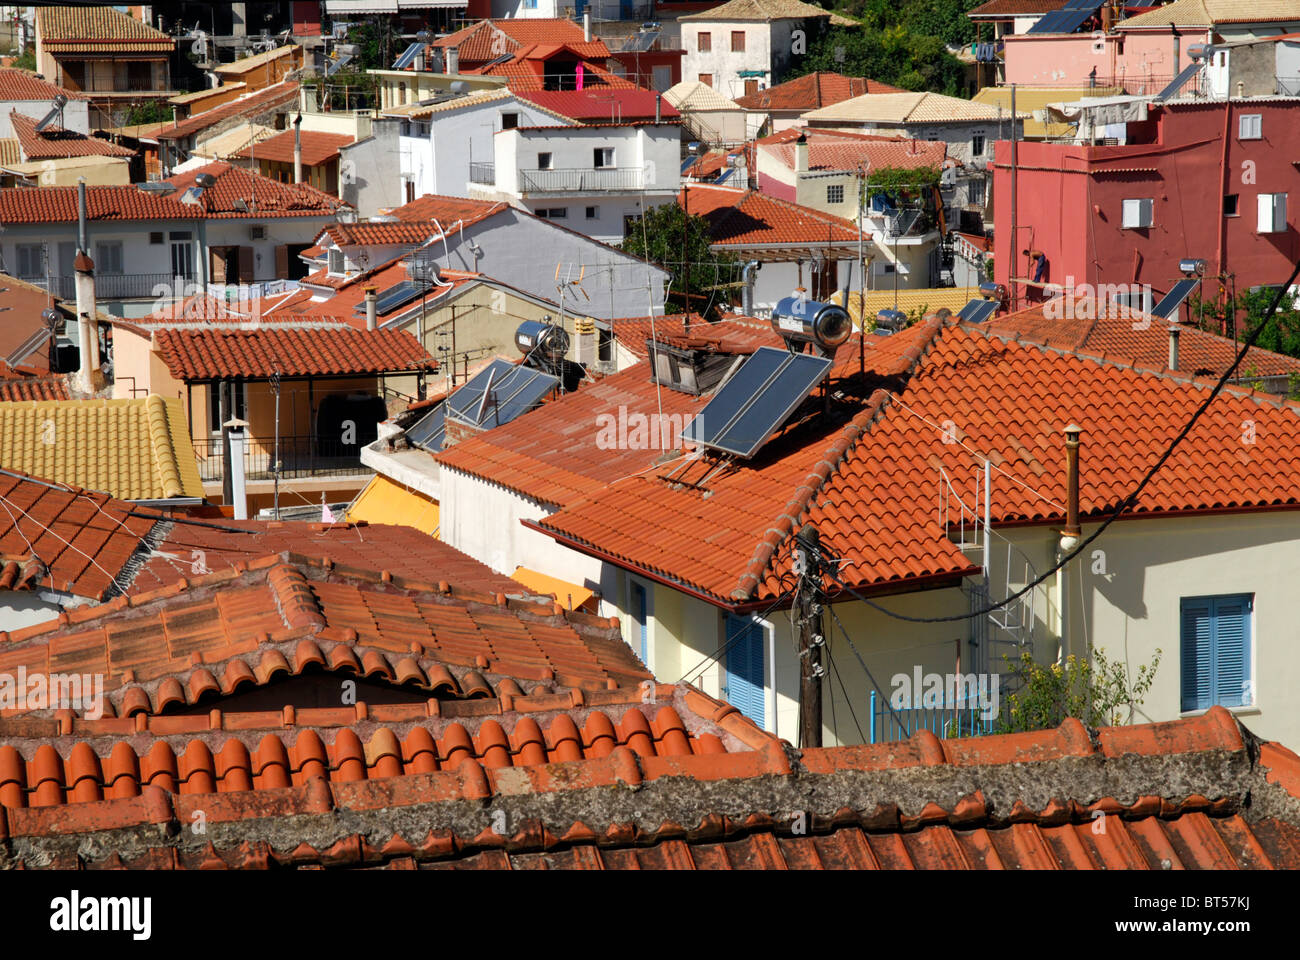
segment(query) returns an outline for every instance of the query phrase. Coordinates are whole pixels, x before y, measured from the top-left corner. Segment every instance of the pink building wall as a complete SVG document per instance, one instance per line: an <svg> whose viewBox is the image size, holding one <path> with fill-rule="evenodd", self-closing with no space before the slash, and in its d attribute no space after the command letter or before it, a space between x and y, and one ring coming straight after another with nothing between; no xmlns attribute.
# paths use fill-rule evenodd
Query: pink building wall
<svg viewBox="0 0 1300 960"><path fill-rule="evenodd" d="M1182 33L1177 38L1178 56L1175 64L1175 36L1171 33L1130 32L1109 35L1021 35L1005 38L1005 83L1032 86L1087 86L1094 67L1098 84L1125 83L1130 93L1157 93L1184 67L1191 63L1187 55L1188 46L1208 40L1206 33Z"/></svg>

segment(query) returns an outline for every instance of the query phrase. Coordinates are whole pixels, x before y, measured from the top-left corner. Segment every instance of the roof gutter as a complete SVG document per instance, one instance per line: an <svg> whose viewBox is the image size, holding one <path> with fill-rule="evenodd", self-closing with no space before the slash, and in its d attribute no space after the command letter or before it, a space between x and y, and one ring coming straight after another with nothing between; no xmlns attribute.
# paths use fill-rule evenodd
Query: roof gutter
<svg viewBox="0 0 1300 960"><path fill-rule="evenodd" d="M521 524L525 527L548 536L564 546L700 600L727 612L741 615L763 610L783 610L791 608L795 599L793 595L775 602L767 599L728 603L719 597L631 563L597 547L587 544L545 527L535 520L521 519ZM958 584L966 576L978 574L983 570L978 566L971 566L964 571L933 574L896 581L868 588L857 588L857 592L877 596L942 588ZM828 601L851 600L854 596L844 589L824 592Z"/></svg>

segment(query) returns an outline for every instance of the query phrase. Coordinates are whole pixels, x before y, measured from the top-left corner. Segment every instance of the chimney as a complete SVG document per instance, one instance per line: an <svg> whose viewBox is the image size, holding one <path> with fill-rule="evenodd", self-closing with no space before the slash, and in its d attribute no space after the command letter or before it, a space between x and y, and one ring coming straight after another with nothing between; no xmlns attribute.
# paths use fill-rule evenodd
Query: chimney
<svg viewBox="0 0 1300 960"><path fill-rule="evenodd" d="M248 520L248 508L246 488L245 463L246 433L247 421L234 418L224 423L228 444L227 474L230 480L230 504L234 511L234 520Z"/></svg>
<svg viewBox="0 0 1300 960"><path fill-rule="evenodd" d="M303 181L301 136L301 130L302 116L300 112L294 121L294 150L293 154L294 170L294 184L301 184Z"/></svg>
<svg viewBox="0 0 1300 960"><path fill-rule="evenodd" d="M447 46L445 53L445 61L446 67L445 72L448 74L457 74L459 65L459 55L458 48L453 46Z"/></svg>
<svg viewBox="0 0 1300 960"><path fill-rule="evenodd" d="M415 56L413 60L413 69L415 73L424 72L425 68L425 47L421 47L420 51Z"/></svg>
<svg viewBox="0 0 1300 960"><path fill-rule="evenodd" d="M1178 371L1180 359L1179 350L1180 326L1176 323L1172 323L1168 330L1169 338L1168 361L1168 366L1170 371Z"/></svg>
<svg viewBox="0 0 1300 960"><path fill-rule="evenodd" d="M74 263L78 324L79 362L77 377L78 389L87 394L93 394L104 386L104 379L100 369L98 350L98 336L93 269L93 261L82 251L77 254Z"/></svg>
<svg viewBox="0 0 1300 960"><path fill-rule="evenodd" d="M87 198L85 177L78 177L78 250L84 253L88 250L87 227Z"/></svg>
<svg viewBox="0 0 1300 960"><path fill-rule="evenodd" d="M806 134L801 133L794 146L795 156L795 173L804 173L808 171L809 165L809 149Z"/></svg>
<svg viewBox="0 0 1300 960"><path fill-rule="evenodd" d="M580 318L575 321L576 342L574 358L576 362L583 364L593 364L597 360L596 351L596 325L594 320L590 318Z"/></svg>
<svg viewBox="0 0 1300 960"><path fill-rule="evenodd" d="M1079 453L1081 428L1072 423L1065 427L1067 462L1067 511L1066 526L1061 532L1063 537L1078 537L1081 532L1079 521Z"/></svg>
<svg viewBox="0 0 1300 960"><path fill-rule="evenodd" d="M760 267L759 261L751 260L745 264L741 274L742 286L741 290L742 296L742 314L747 317L752 316L755 278L755 273Z"/></svg>
<svg viewBox="0 0 1300 960"><path fill-rule="evenodd" d="M583 19L584 42L591 42L590 15L588 10L584 9Z"/></svg>
<svg viewBox="0 0 1300 960"><path fill-rule="evenodd" d="M662 92L656 92L655 115L655 122L659 124L662 120Z"/></svg>
<svg viewBox="0 0 1300 960"><path fill-rule="evenodd" d="M374 331L377 327L377 302L376 289L373 287L366 287L365 293L366 328Z"/></svg>

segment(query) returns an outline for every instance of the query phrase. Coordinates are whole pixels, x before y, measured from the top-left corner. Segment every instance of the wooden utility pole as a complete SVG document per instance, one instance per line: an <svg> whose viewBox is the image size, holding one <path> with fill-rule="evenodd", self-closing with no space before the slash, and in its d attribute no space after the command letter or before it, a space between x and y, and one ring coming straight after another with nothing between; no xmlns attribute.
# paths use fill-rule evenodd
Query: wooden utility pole
<svg viewBox="0 0 1300 960"><path fill-rule="evenodd" d="M810 523L801 529L795 539L795 571L799 578L796 602L798 614L800 673L800 748L820 747L822 743L822 700L821 679L825 672L821 662L821 650L825 640L822 631L821 563L819 533Z"/></svg>

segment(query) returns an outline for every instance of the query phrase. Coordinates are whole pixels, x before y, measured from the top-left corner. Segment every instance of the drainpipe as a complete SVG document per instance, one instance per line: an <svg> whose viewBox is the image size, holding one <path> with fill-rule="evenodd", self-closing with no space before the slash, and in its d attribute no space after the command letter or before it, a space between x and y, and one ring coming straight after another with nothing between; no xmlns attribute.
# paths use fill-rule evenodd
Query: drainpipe
<svg viewBox="0 0 1300 960"><path fill-rule="evenodd" d="M1171 23L1172 45L1172 51L1173 55L1171 79L1177 76L1180 71L1181 48L1180 41L1180 36L1176 26Z"/></svg>
<svg viewBox="0 0 1300 960"><path fill-rule="evenodd" d="M1180 358L1179 353L1179 348L1180 326L1176 323L1172 323L1168 330L1169 337L1168 366L1170 371L1178 371Z"/></svg>
<svg viewBox="0 0 1300 960"><path fill-rule="evenodd" d="M752 316L752 312L754 292L754 282L755 274L760 266L759 261L751 260L742 268L742 312L744 316Z"/></svg>
<svg viewBox="0 0 1300 960"><path fill-rule="evenodd" d="M365 300L366 326L367 330L375 330L377 326L377 296L375 287L367 287L365 290Z"/></svg>
<svg viewBox="0 0 1300 960"><path fill-rule="evenodd" d="M301 135L302 116L299 112L294 122L294 150L293 154L294 170L294 184L301 184L303 181Z"/></svg>
<svg viewBox="0 0 1300 960"><path fill-rule="evenodd" d="M87 252L87 195L85 177L78 177L78 248L80 252Z"/></svg>
<svg viewBox="0 0 1300 960"><path fill-rule="evenodd" d="M1081 536L1079 517L1079 455L1081 428L1072 423L1065 427L1067 470L1067 510L1066 525L1061 529L1057 550L1057 562L1076 548ZM1058 652L1058 663L1071 653L1068 625L1068 580L1066 567L1061 567L1056 572L1058 609L1057 613L1059 645Z"/></svg>
<svg viewBox="0 0 1300 960"><path fill-rule="evenodd" d="M656 124L661 123L662 121L662 92L656 92L655 119Z"/></svg>

